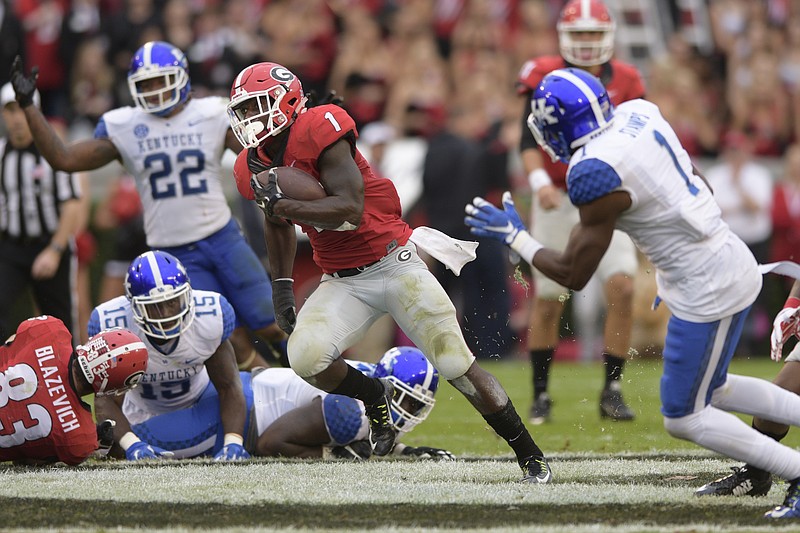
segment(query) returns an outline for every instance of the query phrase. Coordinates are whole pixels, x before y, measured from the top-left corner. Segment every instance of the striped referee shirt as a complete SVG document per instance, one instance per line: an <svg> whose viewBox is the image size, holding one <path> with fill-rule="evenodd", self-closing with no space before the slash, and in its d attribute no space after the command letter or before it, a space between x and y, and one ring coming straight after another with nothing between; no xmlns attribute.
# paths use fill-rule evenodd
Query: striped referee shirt
<svg viewBox="0 0 800 533"><path fill-rule="evenodd" d="M57 231L62 202L82 197L77 175L54 170L38 152L33 144L26 149L15 149L4 137L0 142L0 152L2 156L0 163L0 238L9 240L32 241L46 241Z"/></svg>

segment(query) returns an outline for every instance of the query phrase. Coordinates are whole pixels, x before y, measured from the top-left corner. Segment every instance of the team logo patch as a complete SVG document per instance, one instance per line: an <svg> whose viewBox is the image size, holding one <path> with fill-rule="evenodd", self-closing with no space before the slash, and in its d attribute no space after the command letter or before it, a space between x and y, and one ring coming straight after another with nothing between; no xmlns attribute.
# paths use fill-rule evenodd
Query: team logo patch
<svg viewBox="0 0 800 533"><path fill-rule="evenodd" d="M291 82L295 77L290 71L283 67L273 67L270 72L271 77L278 81L286 83Z"/></svg>
<svg viewBox="0 0 800 533"><path fill-rule="evenodd" d="M411 250L405 249L397 253L396 257L398 262L402 263L411 260L412 256L412 254Z"/></svg>
<svg viewBox="0 0 800 533"><path fill-rule="evenodd" d="M135 136L138 138L146 138L149 133L149 128L144 124L139 124L135 126L133 131Z"/></svg>

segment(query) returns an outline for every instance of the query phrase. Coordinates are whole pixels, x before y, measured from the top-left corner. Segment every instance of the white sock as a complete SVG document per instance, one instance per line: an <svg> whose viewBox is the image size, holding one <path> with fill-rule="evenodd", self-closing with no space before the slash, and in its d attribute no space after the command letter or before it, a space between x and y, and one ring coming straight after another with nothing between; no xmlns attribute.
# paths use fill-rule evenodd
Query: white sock
<svg viewBox="0 0 800 533"><path fill-rule="evenodd" d="M712 405L723 410L752 415L781 424L800 426L800 396L763 379L732 374L728 374L726 384L714 391L711 398Z"/></svg>

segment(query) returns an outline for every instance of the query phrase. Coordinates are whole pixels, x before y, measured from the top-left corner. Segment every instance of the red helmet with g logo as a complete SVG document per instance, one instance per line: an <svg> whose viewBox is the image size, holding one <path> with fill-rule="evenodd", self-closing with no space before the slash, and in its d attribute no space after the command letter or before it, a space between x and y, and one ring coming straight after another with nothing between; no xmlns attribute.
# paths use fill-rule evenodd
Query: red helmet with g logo
<svg viewBox="0 0 800 533"><path fill-rule="evenodd" d="M561 13L557 27L560 53L565 60L571 64L582 67L600 65L610 60L614 51L614 44L615 24L605 4L599 0L571 0L566 4Z"/></svg>
<svg viewBox="0 0 800 533"><path fill-rule="evenodd" d="M85 377L97 395L119 395L136 386L142 378L147 367L148 359L148 352L145 345L138 336L131 332L122 328L115 328L100 332L89 339L87 343L76 348L77 361Z"/></svg>
<svg viewBox="0 0 800 533"><path fill-rule="evenodd" d="M232 85L228 110L231 126L237 138L244 147L249 148L256 147L267 138L278 135L293 123L298 113L303 110L306 100L299 78L288 69L276 63L264 62L249 66L239 73Z"/></svg>

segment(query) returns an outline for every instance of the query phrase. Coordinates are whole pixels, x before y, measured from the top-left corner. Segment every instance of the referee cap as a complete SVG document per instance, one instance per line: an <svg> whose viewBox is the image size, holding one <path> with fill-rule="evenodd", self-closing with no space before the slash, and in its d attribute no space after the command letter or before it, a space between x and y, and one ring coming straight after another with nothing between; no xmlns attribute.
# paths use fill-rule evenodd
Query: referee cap
<svg viewBox="0 0 800 533"><path fill-rule="evenodd" d="M7 82L0 90L0 107L4 107L8 104L16 101L16 95L11 82ZM38 90L35 90L33 97L33 104L40 108L40 98Z"/></svg>

